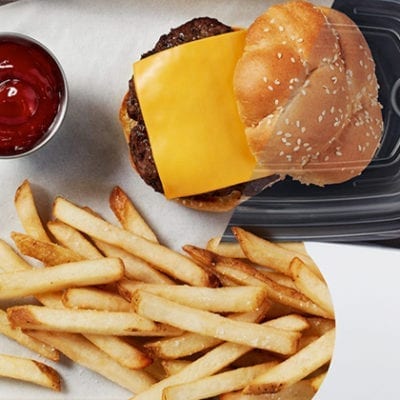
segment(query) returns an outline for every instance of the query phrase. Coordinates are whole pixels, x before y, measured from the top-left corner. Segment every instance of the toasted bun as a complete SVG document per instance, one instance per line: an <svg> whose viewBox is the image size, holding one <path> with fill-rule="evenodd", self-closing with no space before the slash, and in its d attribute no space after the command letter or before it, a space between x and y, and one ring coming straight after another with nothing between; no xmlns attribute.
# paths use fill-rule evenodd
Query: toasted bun
<svg viewBox="0 0 400 400"><path fill-rule="evenodd" d="M360 174L370 162L379 145L383 127L381 107L378 101L378 86L375 74L375 65L367 43L356 25L345 15L332 9L316 7L306 1L293 1L271 7L252 24L248 31L244 53L237 65L234 80L234 86L240 114L245 124L249 145L257 160L259 169L276 172L282 176L289 175L303 183L321 185L344 182Z"/></svg>
<svg viewBox="0 0 400 400"><path fill-rule="evenodd" d="M176 201L185 206L199 211L220 212L225 212L231 210L246 199L245 198L240 191L235 190L226 195L206 196L194 196L176 199ZM131 119L127 112L127 107L128 93L126 93L121 104L119 112L119 118L124 136L127 143L129 143L130 133L136 122L135 120ZM135 171L137 171L131 152L129 152L131 164Z"/></svg>

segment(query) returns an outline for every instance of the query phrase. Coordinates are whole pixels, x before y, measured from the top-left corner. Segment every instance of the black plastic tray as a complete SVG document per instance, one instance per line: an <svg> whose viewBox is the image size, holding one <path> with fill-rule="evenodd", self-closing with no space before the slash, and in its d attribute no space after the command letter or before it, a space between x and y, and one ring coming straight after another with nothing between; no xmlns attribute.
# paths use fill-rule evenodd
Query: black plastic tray
<svg viewBox="0 0 400 400"><path fill-rule="evenodd" d="M288 179L276 184L239 206L235 211L225 234L226 238L231 238L229 226L241 226L262 236L278 240L356 241L386 240L400 237L400 3L396 1L362 0L336 0L332 7L347 14L360 27L370 46L376 63L377 76L380 86L380 101L383 106L383 114L385 129L382 144L375 158L362 175L344 184L332 185L322 188L312 186L308 187Z"/></svg>

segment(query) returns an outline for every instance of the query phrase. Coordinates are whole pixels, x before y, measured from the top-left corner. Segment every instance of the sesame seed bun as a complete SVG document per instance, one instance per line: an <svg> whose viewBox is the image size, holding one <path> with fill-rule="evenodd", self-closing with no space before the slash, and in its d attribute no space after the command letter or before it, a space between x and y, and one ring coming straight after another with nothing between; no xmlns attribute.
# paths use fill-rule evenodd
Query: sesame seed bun
<svg viewBox="0 0 400 400"><path fill-rule="evenodd" d="M379 145L383 129L381 107L378 101L378 87L374 64L368 44L357 26L344 14L328 8L316 7L306 1L292 1L271 7L249 27L244 52L237 65L234 78L234 86L241 117L245 124L249 146L256 158L260 170L276 172L283 177L288 175L302 183L322 186L346 181L360 174L371 161Z"/></svg>

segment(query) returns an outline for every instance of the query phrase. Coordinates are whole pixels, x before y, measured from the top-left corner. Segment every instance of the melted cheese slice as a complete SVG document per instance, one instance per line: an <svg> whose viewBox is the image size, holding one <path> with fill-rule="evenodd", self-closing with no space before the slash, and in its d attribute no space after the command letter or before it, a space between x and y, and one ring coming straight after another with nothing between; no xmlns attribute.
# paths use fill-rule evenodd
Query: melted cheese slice
<svg viewBox="0 0 400 400"><path fill-rule="evenodd" d="M244 131L244 127L239 117L233 90L233 75L236 64L243 51L245 36L245 31L241 30L188 43L157 53L134 64L134 73L136 90L148 133L154 158L164 190L165 196L170 199L198 194L226 187L250 180L254 173L255 161L248 147Z"/></svg>

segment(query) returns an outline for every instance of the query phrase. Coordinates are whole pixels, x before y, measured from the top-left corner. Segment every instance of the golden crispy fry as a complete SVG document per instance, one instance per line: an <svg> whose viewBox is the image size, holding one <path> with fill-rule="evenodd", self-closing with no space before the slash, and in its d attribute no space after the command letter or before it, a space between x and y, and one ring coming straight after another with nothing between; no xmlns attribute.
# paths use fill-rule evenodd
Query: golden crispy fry
<svg viewBox="0 0 400 400"><path fill-rule="evenodd" d="M264 373L278 363L276 362L270 362L253 366L240 368L230 371L224 372L211 376L206 377L195 381L179 385L168 387L163 390L163 400L200 400L206 398L212 397L231 390L241 390L247 385L257 376Z"/></svg>
<svg viewBox="0 0 400 400"><path fill-rule="evenodd" d="M223 256L235 258L246 258L246 257L239 243L235 242L221 242L221 238L211 238L207 243L206 249Z"/></svg>
<svg viewBox="0 0 400 400"><path fill-rule="evenodd" d="M186 367L190 364L190 360L163 360L162 359L161 364L165 371L166 375L166 376L170 376L182 371L182 369Z"/></svg>
<svg viewBox="0 0 400 400"><path fill-rule="evenodd" d="M124 229L154 242L158 242L156 235L142 217L124 191L117 185L112 191L109 199L110 207L114 213Z"/></svg>
<svg viewBox="0 0 400 400"><path fill-rule="evenodd" d="M37 209L31 188L29 181L25 180L16 191L15 197L14 201L17 213L21 223L26 233L31 236L38 240L43 241L51 241L46 231L45 230L39 215Z"/></svg>
<svg viewBox="0 0 400 400"><path fill-rule="evenodd" d="M245 393L251 393L255 394L266 393L275 393L299 381L330 361L334 346L335 340L335 328L328 332L284 361L263 374L254 379L244 390Z"/></svg>
<svg viewBox="0 0 400 400"><path fill-rule="evenodd" d="M259 237L238 227L234 227L232 230L246 255L251 261L258 265L265 266L290 276L290 272L289 270L290 264L294 257L298 257L310 267L315 274L320 275L320 271L312 259L308 256L301 253L286 249L281 246Z"/></svg>
<svg viewBox="0 0 400 400"><path fill-rule="evenodd" d="M101 241L94 239L96 245L107 257L118 257L123 261L125 269L125 276L129 279L138 280L143 282L161 284L172 284L173 280L153 267L151 264L117 247Z"/></svg>
<svg viewBox="0 0 400 400"><path fill-rule="evenodd" d="M30 382L57 391L61 391L61 379L58 373L52 368L40 362L30 359L0 354L0 376Z"/></svg>
<svg viewBox="0 0 400 400"><path fill-rule="evenodd" d="M322 318L318 317L308 317L307 320L309 327L304 333L306 335L322 336L324 334L335 327L335 321L331 319Z"/></svg>
<svg viewBox="0 0 400 400"><path fill-rule="evenodd" d="M220 400L313 400L316 390L312 386L308 380L304 380L296 383L282 390L277 393L268 393L256 395L257 394L245 394L242 392L236 392L224 394L220 396Z"/></svg>
<svg viewBox="0 0 400 400"><path fill-rule="evenodd" d="M134 313L114 312L109 312L90 310L53 309L48 307L29 305L9 307L7 311L8 318L12 326L17 326L26 329L67 332L76 333L84 333L108 335L129 335L137 330L150 331L157 328L155 323Z"/></svg>
<svg viewBox="0 0 400 400"><path fill-rule="evenodd" d="M61 290L74 286L96 285L114 282L122 278L124 271L122 263L119 259L111 258L105 258L98 260L82 261L58 265L51 268L39 268L30 270L13 272L0 274L0 299L9 299L50 292Z"/></svg>
<svg viewBox="0 0 400 400"><path fill-rule="evenodd" d="M19 251L23 254L34 258L41 261L47 266L51 266L84 260L83 258L70 249L61 246L50 242L46 242L35 239L31 236L16 232L12 232L11 237Z"/></svg>
<svg viewBox="0 0 400 400"><path fill-rule="evenodd" d="M72 250L75 254L79 255L83 259L98 259L103 257L102 253L82 234L78 231L70 226L59 221L49 221L47 224L48 229L59 243L66 248Z"/></svg>
<svg viewBox="0 0 400 400"><path fill-rule="evenodd" d="M40 355L49 359L53 361L59 361L59 354L57 350L52 347L45 344L27 335L23 332L21 328L16 327L12 328L10 324L5 311L0 310L0 333L14 340L20 344Z"/></svg>
<svg viewBox="0 0 400 400"><path fill-rule="evenodd" d="M161 397L163 389L169 386L191 382L204 377L212 375L221 370L253 349L251 346L243 345L229 342L225 342L214 348L209 351L176 374L166 378L155 384L150 388L144 392L132 398L132 400L159 400ZM272 322L270 321L263 324L264 326L268 326Z"/></svg>
<svg viewBox="0 0 400 400"><path fill-rule="evenodd" d="M122 339L122 338L115 336L102 335L86 334L85 337L91 342L123 366L132 369L143 369L152 363L152 359L147 355Z"/></svg>
<svg viewBox="0 0 400 400"><path fill-rule="evenodd" d="M11 272L19 270L23 270L30 269L31 265L18 254L13 250L13 248L4 241L0 239L0 273L5 272Z"/></svg>
<svg viewBox="0 0 400 400"><path fill-rule="evenodd" d="M37 331L31 331L29 334L56 348L73 361L98 373L106 378L135 393L139 393L149 388L156 381L150 375L143 371L139 370L134 370L124 367L83 337L77 334Z"/></svg>
<svg viewBox="0 0 400 400"><path fill-rule="evenodd" d="M309 255L307 251L303 242L276 242L276 243L278 246L291 251L302 254L308 257L309 257Z"/></svg>
<svg viewBox="0 0 400 400"><path fill-rule="evenodd" d="M215 312L249 312L255 310L259 307L266 301L267 294L266 290L260 287L245 286L214 288L191 287L186 285L161 285L149 284L125 280L118 283L118 286L121 292L125 293L126 298L130 301L136 290L139 289L190 307Z"/></svg>
<svg viewBox="0 0 400 400"><path fill-rule="evenodd" d="M97 239L118 246L150 263L160 270L172 276L177 279L195 286L210 286L210 278L208 274L192 261L186 257L166 247L150 241L115 226L73 204L62 198L57 198L54 204L53 212L56 218Z"/></svg>
<svg viewBox="0 0 400 400"><path fill-rule="evenodd" d="M165 323L182 329L201 334L215 337L220 339L273 351L282 354L294 354L300 334L247 322L237 321L215 314L201 310L191 308L154 295L140 290L133 296L132 304L135 311L139 314L156 321Z"/></svg>
<svg viewBox="0 0 400 400"><path fill-rule="evenodd" d="M158 357L164 359L176 359L191 355L210 348L220 344L222 340L212 337L190 332L186 332L178 337L167 338L151 342L145 345L145 348ZM229 318L240 321L256 323L262 321L269 309L269 302L264 302L258 309L252 312L233 314L229 315Z"/></svg>
<svg viewBox="0 0 400 400"><path fill-rule="evenodd" d="M290 265L290 271L293 277L296 287L309 298L329 313L330 318L334 318L334 308L331 299L330 293L326 283L311 271L306 264L296 257Z"/></svg>
<svg viewBox="0 0 400 400"><path fill-rule="evenodd" d="M203 249L198 248L194 246L184 246L184 250L190 254L195 260L202 264L206 265L214 270L219 274L225 275L236 282L241 285L247 285L262 286L267 289L269 298L274 301L293 308L304 313L309 314L326 317L331 317L329 313L314 303L308 298L298 291L286 286L281 285L270 279L264 274L245 261L238 259L220 256L216 254Z"/></svg>
<svg viewBox="0 0 400 400"><path fill-rule="evenodd" d="M67 308L78 309L87 309L118 312L130 312L130 304L120 296L117 294L94 288L72 288L64 291L62 298L62 302Z"/></svg>

